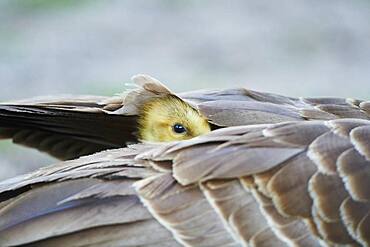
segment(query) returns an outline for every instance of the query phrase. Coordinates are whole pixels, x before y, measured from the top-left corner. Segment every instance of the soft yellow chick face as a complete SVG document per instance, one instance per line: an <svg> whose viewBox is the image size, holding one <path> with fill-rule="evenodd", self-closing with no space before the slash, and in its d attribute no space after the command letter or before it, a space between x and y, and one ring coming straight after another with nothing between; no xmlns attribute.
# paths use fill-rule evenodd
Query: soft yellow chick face
<svg viewBox="0 0 370 247"><path fill-rule="evenodd" d="M207 133L211 131L209 124L205 118L197 111L189 105L178 98L174 96L166 96L168 97L157 98L145 103L141 110L138 122L139 126L139 138L146 141L159 142L163 142L183 140L189 139L199 135Z"/></svg>

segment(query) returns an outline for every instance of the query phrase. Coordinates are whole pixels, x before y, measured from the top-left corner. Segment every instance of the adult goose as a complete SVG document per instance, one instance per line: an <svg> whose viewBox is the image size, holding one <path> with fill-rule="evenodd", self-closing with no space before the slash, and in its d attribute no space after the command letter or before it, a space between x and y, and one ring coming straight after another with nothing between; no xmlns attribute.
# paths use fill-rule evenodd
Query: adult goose
<svg viewBox="0 0 370 247"><path fill-rule="evenodd" d="M188 140L166 143L137 144L124 148L105 151L40 169L32 173L13 178L0 183L0 246L313 246L370 246L370 120L342 119L326 121L299 121L289 123L228 127Z"/></svg>
<svg viewBox="0 0 370 247"><path fill-rule="evenodd" d="M176 95L156 80L147 76L139 76L134 79L141 87L117 99L110 98L94 104L91 98L81 97L77 100L70 100L21 102L2 105L3 136L48 152L60 158L66 159L106 149L110 150L47 167L0 183L0 246L7 246L204 246L270 246L369 245L370 213L370 138L369 103L348 99L297 99L239 89L235 90L199 92ZM137 137L148 142L119 149L110 149L135 141ZM155 141L176 141L164 144ZM122 125L114 125L114 118ZM100 124L95 125L95 116Z"/></svg>

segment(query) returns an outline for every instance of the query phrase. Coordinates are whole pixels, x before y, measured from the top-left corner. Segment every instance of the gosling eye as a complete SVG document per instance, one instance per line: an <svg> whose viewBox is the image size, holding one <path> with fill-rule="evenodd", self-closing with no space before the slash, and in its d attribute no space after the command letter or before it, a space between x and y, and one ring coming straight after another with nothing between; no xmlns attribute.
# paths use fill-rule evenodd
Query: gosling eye
<svg viewBox="0 0 370 247"><path fill-rule="evenodd" d="M177 123L175 124L174 124L172 128L174 132L178 134L182 134L186 133L187 130L186 129L182 124Z"/></svg>

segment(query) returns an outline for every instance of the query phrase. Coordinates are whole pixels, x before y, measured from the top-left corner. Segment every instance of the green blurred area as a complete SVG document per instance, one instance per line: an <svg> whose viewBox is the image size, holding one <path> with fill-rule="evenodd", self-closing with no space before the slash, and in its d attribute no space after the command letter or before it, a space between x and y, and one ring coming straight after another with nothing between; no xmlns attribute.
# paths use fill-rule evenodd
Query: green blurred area
<svg viewBox="0 0 370 247"><path fill-rule="evenodd" d="M8 140L0 140L0 151L5 151L3 152L10 151L10 153L12 149L14 144L13 145L12 141Z"/></svg>
<svg viewBox="0 0 370 247"><path fill-rule="evenodd" d="M43 11L58 10L62 10L66 8L73 8L80 7L93 2L94 1L82 0L12 0L8 2L8 6L15 8L20 11L24 10L31 11Z"/></svg>

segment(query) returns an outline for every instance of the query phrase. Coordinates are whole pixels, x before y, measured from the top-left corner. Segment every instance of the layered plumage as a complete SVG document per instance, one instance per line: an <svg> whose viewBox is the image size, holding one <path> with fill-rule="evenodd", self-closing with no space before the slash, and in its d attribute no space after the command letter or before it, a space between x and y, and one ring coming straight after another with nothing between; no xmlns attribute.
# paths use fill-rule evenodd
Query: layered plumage
<svg viewBox="0 0 370 247"><path fill-rule="evenodd" d="M43 100L0 105L0 122L2 136L39 149L64 159L124 145L137 139L132 133L136 130L137 118L144 104L161 97L175 97L183 100L208 119L214 129L226 127L189 140L170 143L151 143L131 145L126 148L114 149L47 167L0 183L0 246L216 246L370 246L370 102L347 99L298 99L240 89L186 93L175 95L155 79L145 76L134 78L141 87L120 98L91 98Z"/></svg>
<svg viewBox="0 0 370 247"><path fill-rule="evenodd" d="M201 91L176 94L172 92L157 80L148 76L140 75L133 78L138 88L122 95L113 97L83 96L48 97L0 104L0 138L11 138L16 143L32 147L48 153L63 160L75 158L107 149L123 147L128 143L137 142L137 118L144 103L157 98L172 96L180 98L199 111L215 128L219 127L291 121L299 121L320 119L325 120L340 118L350 118L369 119L370 113L370 102L352 99L330 98L293 98L272 94L257 92L245 89L236 89Z"/></svg>
<svg viewBox="0 0 370 247"><path fill-rule="evenodd" d="M346 245L351 246L370 246L370 137L370 121L350 119L327 121L295 122L271 125L256 125L224 128L190 140L166 144L140 144L121 149L111 150L61 163L0 183L0 246L28 244L32 246L245 246L320 246Z"/></svg>

